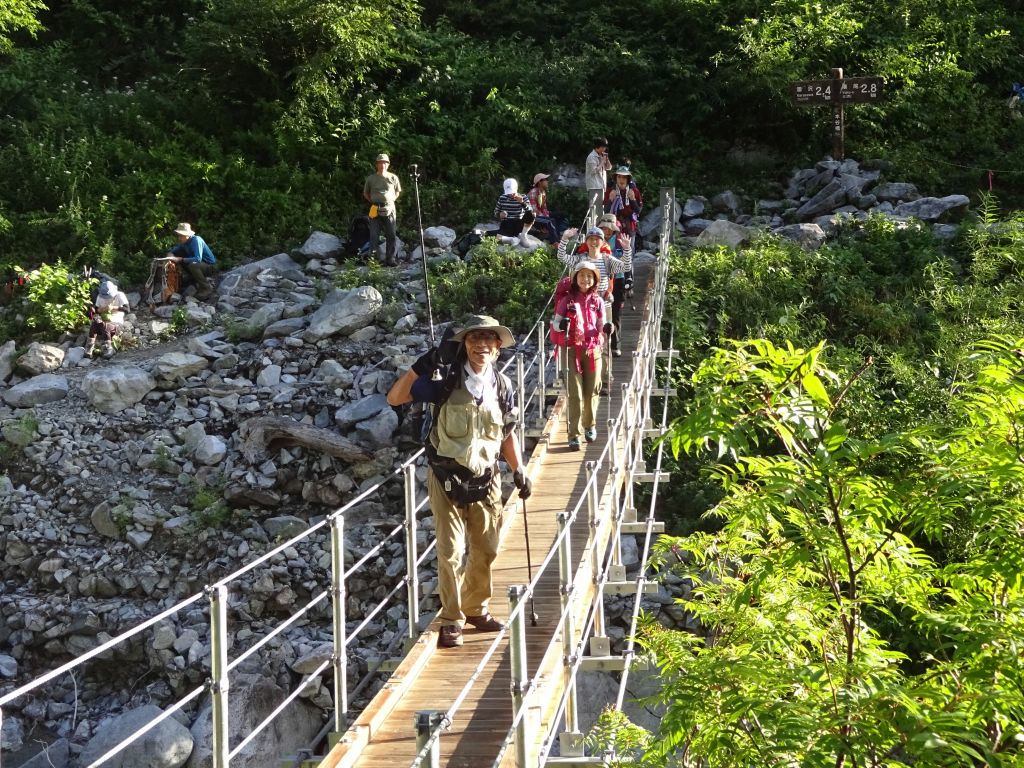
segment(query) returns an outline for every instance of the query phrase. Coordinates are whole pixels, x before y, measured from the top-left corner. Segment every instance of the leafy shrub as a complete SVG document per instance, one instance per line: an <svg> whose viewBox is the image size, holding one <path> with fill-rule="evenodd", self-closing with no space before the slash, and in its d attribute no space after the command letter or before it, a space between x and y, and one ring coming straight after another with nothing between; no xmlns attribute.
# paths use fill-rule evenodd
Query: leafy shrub
<svg viewBox="0 0 1024 768"><path fill-rule="evenodd" d="M36 269L27 271L19 267L14 268L27 277L26 294L27 301L24 323L31 331L44 335L58 334L79 329L87 320L89 307L91 303L89 283L69 271L59 260L55 265L42 264Z"/></svg>

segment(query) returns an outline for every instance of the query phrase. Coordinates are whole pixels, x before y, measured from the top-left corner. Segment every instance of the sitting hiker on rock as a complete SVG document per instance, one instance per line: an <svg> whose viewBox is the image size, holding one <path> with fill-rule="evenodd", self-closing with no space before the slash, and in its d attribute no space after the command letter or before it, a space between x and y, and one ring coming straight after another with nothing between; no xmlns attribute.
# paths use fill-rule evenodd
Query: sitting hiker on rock
<svg viewBox="0 0 1024 768"><path fill-rule="evenodd" d="M533 230L535 235L541 236L553 244L557 243L561 232L564 227L559 225L558 218L548 210L548 189L550 174L537 173L534 177L532 186L527 195L527 201L532 208L536 216Z"/></svg>
<svg viewBox="0 0 1024 768"><path fill-rule="evenodd" d="M493 214L499 221L498 237L504 242L511 244L518 242L525 246L529 245L527 233L535 220L535 214L530 204L518 191L518 181L513 178L506 178L503 184L503 194L498 197Z"/></svg>
<svg viewBox="0 0 1024 768"><path fill-rule="evenodd" d="M170 249L167 255L184 268L185 274L192 280L196 287L196 298L202 301L209 300L214 295L213 287L208 277L216 272L216 259L211 249L203 239L193 231L189 223L180 223L174 231L178 238L179 244Z"/></svg>
<svg viewBox="0 0 1024 768"><path fill-rule="evenodd" d="M515 427L517 419L512 383L495 366L501 348L515 345L513 333L490 316L474 316L449 340L420 357L389 391L386 399L393 407L413 401L433 404L434 419L427 442L429 503L434 517L437 543L438 581L441 605L439 647L457 647L463 645L462 628L467 623L482 632L499 632L505 625L488 613L488 603L492 595L492 566L497 554L502 522L502 500L498 459L503 457L511 470L521 499L531 494L531 481L525 474Z"/></svg>
<svg viewBox="0 0 1024 768"><path fill-rule="evenodd" d="M112 339L125 320L125 313L130 309L128 299L110 279L101 281L98 293L90 312L91 321L85 355L93 356L98 338L103 344L103 357L111 357L114 353Z"/></svg>

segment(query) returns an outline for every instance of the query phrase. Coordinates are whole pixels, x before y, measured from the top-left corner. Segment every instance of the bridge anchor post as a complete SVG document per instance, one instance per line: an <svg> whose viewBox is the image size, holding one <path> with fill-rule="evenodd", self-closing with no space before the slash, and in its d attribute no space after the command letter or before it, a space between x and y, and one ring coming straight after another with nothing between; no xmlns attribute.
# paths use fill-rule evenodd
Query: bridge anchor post
<svg viewBox="0 0 1024 768"><path fill-rule="evenodd" d="M435 711L416 711L415 718L417 754L419 761L418 768L440 768L440 758L439 737L433 735L440 727L443 721L444 713ZM430 745L425 754L421 753Z"/></svg>

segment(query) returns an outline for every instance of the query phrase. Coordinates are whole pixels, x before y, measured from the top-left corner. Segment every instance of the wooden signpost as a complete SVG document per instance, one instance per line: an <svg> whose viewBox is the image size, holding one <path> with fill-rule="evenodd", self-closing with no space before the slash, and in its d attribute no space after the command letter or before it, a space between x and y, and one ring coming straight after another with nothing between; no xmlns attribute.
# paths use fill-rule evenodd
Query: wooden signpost
<svg viewBox="0 0 1024 768"><path fill-rule="evenodd" d="M848 103L868 103L881 101L883 94L883 79L879 77L862 77L844 78L842 68L833 68L831 80L816 80L798 81L790 85L790 92L794 103L799 106L815 106L821 104L833 104L833 157L840 160L844 158L845 150L844 144L845 136L844 105Z"/></svg>

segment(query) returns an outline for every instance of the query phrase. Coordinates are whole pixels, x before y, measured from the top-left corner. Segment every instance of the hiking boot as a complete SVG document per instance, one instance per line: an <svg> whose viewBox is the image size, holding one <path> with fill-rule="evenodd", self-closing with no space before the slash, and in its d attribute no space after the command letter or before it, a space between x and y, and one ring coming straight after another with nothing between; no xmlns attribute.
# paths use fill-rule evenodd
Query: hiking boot
<svg viewBox="0 0 1024 768"><path fill-rule="evenodd" d="M488 613L478 616L466 616L466 622L478 630L484 632L497 632L503 629L505 624Z"/></svg>
<svg viewBox="0 0 1024 768"><path fill-rule="evenodd" d="M438 643L438 647L448 648L461 647L463 643L462 629L457 625L445 625L441 627Z"/></svg>
<svg viewBox="0 0 1024 768"><path fill-rule="evenodd" d="M109 358L113 356L115 352L113 345L109 341L104 345L103 352L103 358Z"/></svg>
<svg viewBox="0 0 1024 768"><path fill-rule="evenodd" d="M622 355L621 349L618 347L613 347L612 352L613 356L617 357L621 357Z"/></svg>
<svg viewBox="0 0 1024 768"><path fill-rule="evenodd" d="M85 349L85 356L90 357L90 358L94 355L95 351L95 342L89 342Z"/></svg>
<svg viewBox="0 0 1024 768"><path fill-rule="evenodd" d="M568 447L570 451L580 451L580 442L578 438L571 438L568 443Z"/></svg>
<svg viewBox="0 0 1024 768"><path fill-rule="evenodd" d="M593 442L597 439L597 435L596 428L592 427L585 431L584 435L587 442L589 443Z"/></svg>

